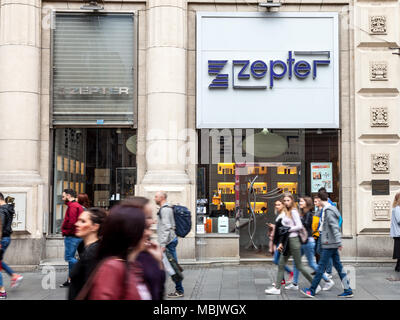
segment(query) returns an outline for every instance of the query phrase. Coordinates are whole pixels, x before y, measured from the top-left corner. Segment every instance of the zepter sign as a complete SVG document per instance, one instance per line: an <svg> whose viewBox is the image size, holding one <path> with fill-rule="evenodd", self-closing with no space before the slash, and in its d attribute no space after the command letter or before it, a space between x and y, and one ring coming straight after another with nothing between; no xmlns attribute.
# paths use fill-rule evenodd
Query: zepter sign
<svg viewBox="0 0 400 320"><path fill-rule="evenodd" d="M339 128L339 76L338 45L338 17L336 13L197 13L197 128Z"/></svg>

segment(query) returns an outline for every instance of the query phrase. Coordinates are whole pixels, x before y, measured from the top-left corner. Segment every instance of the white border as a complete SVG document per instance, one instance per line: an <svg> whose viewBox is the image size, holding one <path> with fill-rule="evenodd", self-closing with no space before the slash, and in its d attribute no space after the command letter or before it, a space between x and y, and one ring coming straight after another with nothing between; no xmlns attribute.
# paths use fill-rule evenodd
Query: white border
<svg viewBox="0 0 400 320"><path fill-rule="evenodd" d="M201 30L201 26L202 18L209 17L219 18L217 17L246 18L258 18L262 17L275 18L289 18L293 17L310 18L332 18L334 25L333 31L334 41L334 46L331 58L333 62L334 82L334 119L333 123L329 124L314 126L311 124L303 124L301 128L313 128L317 129L321 128L340 128L340 117L339 119L340 107L339 80L339 57L340 53L339 40L339 35L338 12L245 12L241 13L233 12L197 12L196 15L196 128L200 129L205 128L226 128L226 125L222 126L217 124L209 125L205 124L202 118L199 106L202 106L201 96L199 93L201 81L201 72L198 71L201 69L201 41L202 37ZM265 125L261 124L256 128L262 128L266 127L271 128L289 129L298 128L301 126L289 126L282 123L275 123L272 127L271 124ZM230 126L230 128L255 128L253 124L242 123L235 126Z"/></svg>

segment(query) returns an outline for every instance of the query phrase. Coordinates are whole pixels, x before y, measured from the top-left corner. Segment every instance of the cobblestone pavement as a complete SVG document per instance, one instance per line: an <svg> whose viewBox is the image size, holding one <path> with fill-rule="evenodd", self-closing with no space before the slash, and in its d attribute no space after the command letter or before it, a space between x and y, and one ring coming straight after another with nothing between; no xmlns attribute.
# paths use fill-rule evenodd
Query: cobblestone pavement
<svg viewBox="0 0 400 320"><path fill-rule="evenodd" d="M185 266L184 278L185 297L179 299L202 300L286 300L309 299L301 295L298 291L284 290L281 296L268 296L263 291L275 281L277 266L259 264L255 265L225 266ZM354 300L400 300L400 274L395 272L392 267L355 267L353 276L355 280ZM23 273L24 280L19 288L7 290L9 300L66 300L67 289L58 286L66 280L66 271L55 272L55 288L44 289L42 285L52 285L48 278L42 278L46 276L39 271L31 273ZM337 295L343 291L338 277L334 269L334 276L335 286L329 291L323 291L317 295L317 299L338 299ZM167 284L167 292L173 291L174 285L169 278ZM300 287L304 287L308 283L300 274ZM10 278L3 273L5 285L9 288Z"/></svg>

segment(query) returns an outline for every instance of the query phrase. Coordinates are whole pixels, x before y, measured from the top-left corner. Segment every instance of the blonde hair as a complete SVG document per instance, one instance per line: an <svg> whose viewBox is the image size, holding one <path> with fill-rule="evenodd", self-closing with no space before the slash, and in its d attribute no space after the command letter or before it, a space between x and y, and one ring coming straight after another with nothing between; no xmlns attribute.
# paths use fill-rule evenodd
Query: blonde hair
<svg viewBox="0 0 400 320"><path fill-rule="evenodd" d="M288 192L284 192L282 200L283 199L286 197L290 198L292 202L292 206L289 208L286 207L286 205L285 205L286 211L286 215L292 219L292 215L291 211L294 209L297 209L295 210L299 211L296 203L292 193Z"/></svg>
<svg viewBox="0 0 400 320"><path fill-rule="evenodd" d="M400 192L399 192L395 195L394 199L392 207L393 206L394 209L396 206L400 206Z"/></svg>

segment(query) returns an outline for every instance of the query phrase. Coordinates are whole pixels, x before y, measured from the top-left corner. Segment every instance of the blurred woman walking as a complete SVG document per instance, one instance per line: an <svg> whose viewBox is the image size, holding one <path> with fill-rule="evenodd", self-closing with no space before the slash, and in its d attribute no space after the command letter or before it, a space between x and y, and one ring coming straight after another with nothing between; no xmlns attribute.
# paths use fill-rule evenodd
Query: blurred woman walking
<svg viewBox="0 0 400 320"><path fill-rule="evenodd" d="M150 291L147 285L144 281L142 271L137 268L134 263L140 253L145 250L148 237L148 233L145 232L146 228L146 220L143 210L130 206L121 204L113 207L103 226L102 238L99 244L98 259L101 261L89 280L79 294L77 299L102 300L151 300L152 298Z"/></svg>
<svg viewBox="0 0 400 320"><path fill-rule="evenodd" d="M105 210L100 208L91 208L81 213L76 224L76 236L83 240L78 246L77 250L79 255L79 259L71 271L71 282L69 288L68 300L74 300L88 279L90 275L95 268L98 262L97 257L97 252L99 244L99 237L101 236L102 226L107 216Z"/></svg>

